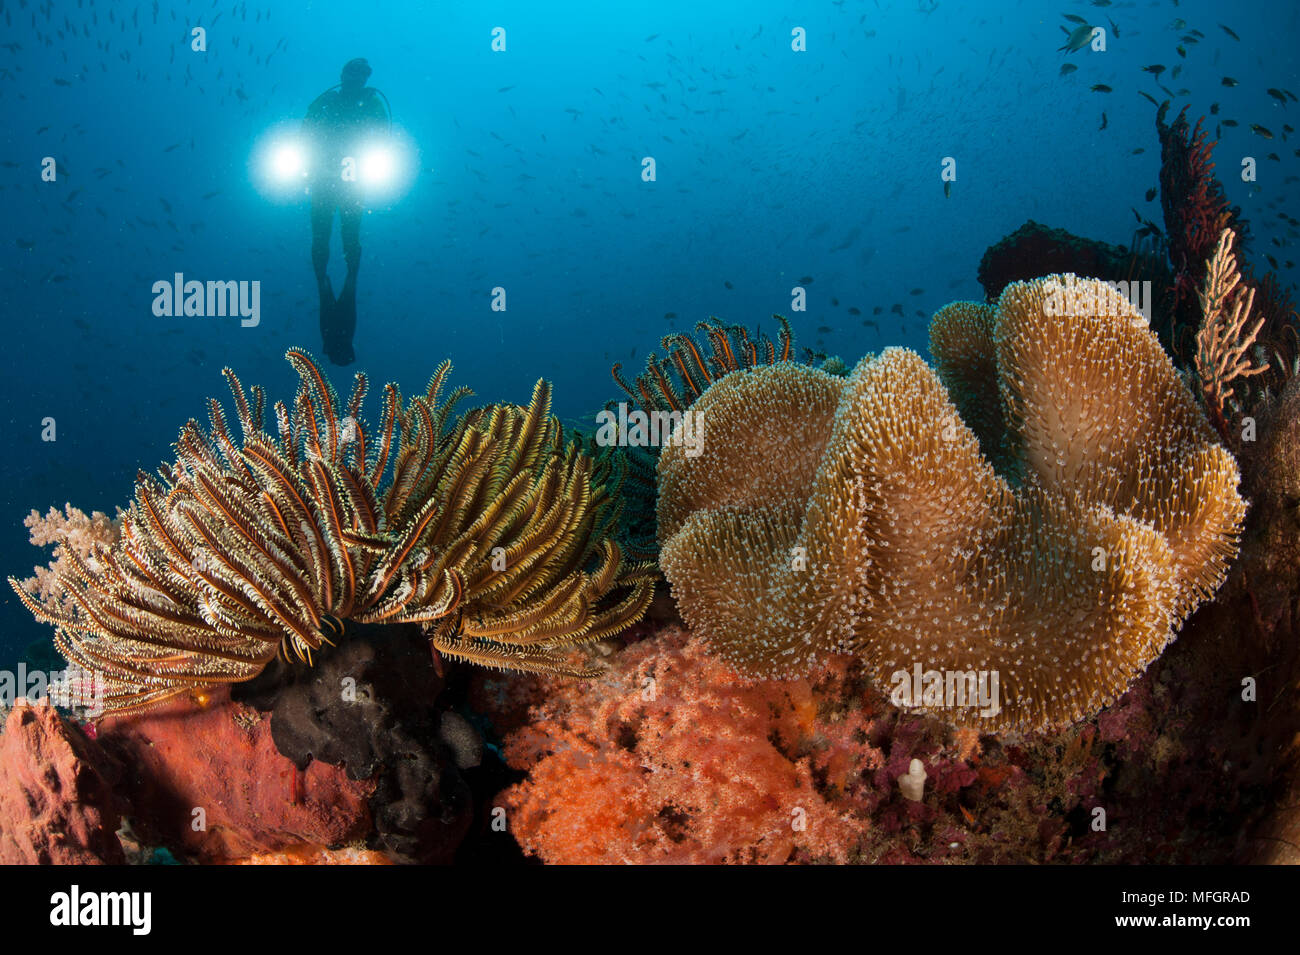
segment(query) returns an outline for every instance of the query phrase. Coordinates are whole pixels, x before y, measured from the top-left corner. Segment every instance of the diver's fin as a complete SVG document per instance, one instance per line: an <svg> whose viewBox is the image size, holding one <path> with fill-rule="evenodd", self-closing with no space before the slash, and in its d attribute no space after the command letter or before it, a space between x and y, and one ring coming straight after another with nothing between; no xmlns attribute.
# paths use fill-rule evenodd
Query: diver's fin
<svg viewBox="0 0 1300 955"><path fill-rule="evenodd" d="M356 325L356 311L355 282L349 277L335 304L332 319L332 337L326 341L330 343L329 357L335 364L344 365L352 363L356 359L352 344Z"/></svg>

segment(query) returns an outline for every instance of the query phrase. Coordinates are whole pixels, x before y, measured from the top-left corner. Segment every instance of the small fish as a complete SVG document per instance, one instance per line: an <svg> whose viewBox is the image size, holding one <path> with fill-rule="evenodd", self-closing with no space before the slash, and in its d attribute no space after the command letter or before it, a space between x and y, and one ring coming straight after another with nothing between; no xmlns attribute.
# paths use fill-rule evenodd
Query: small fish
<svg viewBox="0 0 1300 955"><path fill-rule="evenodd" d="M204 200L208 200L211 199L220 194L221 190L214 190L204 194L201 198Z"/></svg>
<svg viewBox="0 0 1300 955"><path fill-rule="evenodd" d="M504 93L509 91L515 88L513 84L496 89L498 93Z"/></svg>
<svg viewBox="0 0 1300 955"><path fill-rule="evenodd" d="M1225 25L1219 24L1220 27L1228 36L1237 41L1240 41L1240 37L1233 31Z"/></svg>
<svg viewBox="0 0 1300 955"><path fill-rule="evenodd" d="M831 333L834 331L831 327L823 325L818 327L817 330L818 333L825 334Z"/></svg>
<svg viewBox="0 0 1300 955"><path fill-rule="evenodd" d="M1145 151L1145 147L1138 147L1131 151L1131 155L1142 155Z"/></svg>
<svg viewBox="0 0 1300 955"><path fill-rule="evenodd" d="M1239 85L1238 81L1231 77L1226 76L1221 79L1221 84L1226 87L1235 87Z"/></svg>
<svg viewBox="0 0 1300 955"><path fill-rule="evenodd" d="M674 312L664 312L664 318L670 320L675 319L678 315Z"/></svg>
<svg viewBox="0 0 1300 955"><path fill-rule="evenodd" d="M1211 104L1210 110L1211 115L1218 115L1220 108L1220 104L1216 102Z"/></svg>
<svg viewBox="0 0 1300 955"><path fill-rule="evenodd" d="M1063 14L1064 19L1077 24L1086 24L1087 21L1083 18L1077 15L1076 14Z"/></svg>
<svg viewBox="0 0 1300 955"><path fill-rule="evenodd" d="M1176 46L1176 51L1179 56L1185 59L1187 55L1186 50L1183 45Z"/></svg>
<svg viewBox="0 0 1300 955"><path fill-rule="evenodd" d="M1154 186L1145 192L1145 200L1148 202L1153 201L1157 194L1157 190Z"/></svg>
<svg viewBox="0 0 1300 955"><path fill-rule="evenodd" d="M54 84L59 86L70 87L71 83L67 80L60 78L54 78Z"/></svg>
<svg viewBox="0 0 1300 955"><path fill-rule="evenodd" d="M1273 139L1274 137L1272 132L1263 126L1256 124L1251 124L1250 129L1258 135L1267 139Z"/></svg>
<svg viewBox="0 0 1300 955"><path fill-rule="evenodd" d="M799 283L802 285L811 284L815 279L811 276L804 276L799 279Z"/></svg>
<svg viewBox="0 0 1300 955"><path fill-rule="evenodd" d="M1120 38L1120 33L1119 29L1117 25L1113 20L1108 17L1108 22L1111 28L1113 36L1117 39Z"/></svg>
<svg viewBox="0 0 1300 955"><path fill-rule="evenodd" d="M1076 65L1072 63L1066 63L1062 65L1059 76L1066 76L1078 70Z"/></svg>
<svg viewBox="0 0 1300 955"><path fill-rule="evenodd" d="M883 313L883 306L874 306L872 312L873 315L879 315Z"/></svg>
<svg viewBox="0 0 1300 955"><path fill-rule="evenodd" d="M903 307L900 303L896 303L891 306L890 311L892 314L896 314L903 317Z"/></svg>
<svg viewBox="0 0 1300 955"><path fill-rule="evenodd" d="M1085 23L1075 28L1073 32L1069 33L1066 43L1059 51L1073 53L1085 47L1090 43L1094 27Z"/></svg>
<svg viewBox="0 0 1300 955"><path fill-rule="evenodd" d="M1142 71L1158 76L1166 70L1166 66L1159 64L1155 64L1142 67Z"/></svg>
<svg viewBox="0 0 1300 955"><path fill-rule="evenodd" d="M15 240L17 247L25 251L32 251L35 247L35 242L30 240L25 240L20 238Z"/></svg>
<svg viewBox="0 0 1300 955"><path fill-rule="evenodd" d="M945 198L949 198L951 196L952 186L952 180L945 180L944 185L944 192Z"/></svg>
<svg viewBox="0 0 1300 955"><path fill-rule="evenodd" d="M1153 105L1159 105L1156 99L1148 93L1144 91L1139 91L1141 95L1148 99Z"/></svg>
<svg viewBox="0 0 1300 955"><path fill-rule="evenodd" d="M730 281L724 280L724 285L726 289L730 290L734 290L734 286Z"/></svg>
<svg viewBox="0 0 1300 955"><path fill-rule="evenodd" d="M855 307L849 307L847 311L851 315L858 316L862 314L859 308Z"/></svg>
<svg viewBox="0 0 1300 955"><path fill-rule="evenodd" d="M1274 88L1270 88L1266 91L1269 95L1277 100L1285 106L1286 100L1287 102L1286 96L1281 90Z"/></svg>
<svg viewBox="0 0 1300 955"><path fill-rule="evenodd" d="M1108 93L1112 92L1112 88L1104 84L1095 84L1089 88L1096 92Z"/></svg>
<svg viewBox="0 0 1300 955"><path fill-rule="evenodd" d="M1229 127L1236 127L1239 125L1238 121L1231 119L1222 119L1222 124Z"/></svg>
<svg viewBox="0 0 1300 955"><path fill-rule="evenodd" d="M1101 124L1098 129L1099 131L1104 130L1107 128L1108 123L1107 114L1103 111L1101 118Z"/></svg>
<svg viewBox="0 0 1300 955"><path fill-rule="evenodd" d="M831 303L832 307L839 307L839 302L837 298L832 298Z"/></svg>
<svg viewBox="0 0 1300 955"><path fill-rule="evenodd" d="M1266 254L1265 257L1269 262L1273 269L1275 270L1279 268L1277 260L1273 256Z"/></svg>
<svg viewBox="0 0 1300 955"><path fill-rule="evenodd" d="M924 289L920 288L913 288L909 294L913 296L918 296L924 294Z"/></svg>

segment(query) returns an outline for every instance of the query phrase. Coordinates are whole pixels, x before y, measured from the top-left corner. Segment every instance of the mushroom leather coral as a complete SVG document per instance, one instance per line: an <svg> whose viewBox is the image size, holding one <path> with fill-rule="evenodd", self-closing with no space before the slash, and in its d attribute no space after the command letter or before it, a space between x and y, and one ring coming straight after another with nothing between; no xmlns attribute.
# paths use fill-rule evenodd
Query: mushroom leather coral
<svg viewBox="0 0 1300 955"><path fill-rule="evenodd" d="M936 317L936 358L956 396L916 353L896 347L861 362L846 380L798 366L778 365L727 375L691 406L707 427L704 452L693 459L670 445L659 463L661 563L684 617L725 659L750 676L793 676L834 652L860 653L878 684L888 684L898 671L997 672L1000 705L976 708L950 698L908 699L915 708L988 732L1024 732L1062 727L1094 714L1117 698L1167 646L1181 621L1223 582L1244 515L1236 463L1215 437L1152 333L1126 299L1101 282L1065 275L1008 285L994 309L951 305ZM999 409L993 416L986 384L955 372L962 359L944 350L983 338L988 348L974 363L986 365L997 382ZM1010 456L1001 472L981 452L981 439ZM983 406L978 438L958 413ZM963 325L960 335L943 333L956 314ZM999 417L1008 429L999 437L986 430ZM985 389L981 395L961 393L971 383Z"/></svg>

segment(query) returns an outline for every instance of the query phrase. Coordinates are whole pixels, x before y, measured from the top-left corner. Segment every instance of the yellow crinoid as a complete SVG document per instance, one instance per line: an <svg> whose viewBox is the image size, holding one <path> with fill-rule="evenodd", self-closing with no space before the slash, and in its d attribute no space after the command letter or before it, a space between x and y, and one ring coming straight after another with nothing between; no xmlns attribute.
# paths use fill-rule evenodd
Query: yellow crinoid
<svg viewBox="0 0 1300 955"><path fill-rule="evenodd" d="M102 679L108 712L135 711L220 684L250 680L281 652L307 661L345 621L421 624L435 649L457 659L510 669L589 675L591 669L570 659L570 648L617 633L639 618L653 597L653 569L626 561L607 533L616 516L621 473L599 472L549 413L550 385L539 380L528 408L498 404L451 416L466 388L439 399L451 365L440 364L425 392L404 405L395 385L385 386L380 426L373 432L359 417L368 382L360 373L345 405L306 353L295 349L286 354L301 379L292 407L275 403L275 434L263 430L264 391L247 391L227 368L241 436L231 434L220 402L209 401L210 427L187 422L176 441L176 462L155 477L141 473L118 540L83 556L64 548L59 600L39 600L10 578L19 597L37 618L57 626L56 645L69 662Z"/></svg>
<svg viewBox="0 0 1300 955"><path fill-rule="evenodd" d="M1160 654L1187 615L1220 585L1234 556L1245 506L1237 491L1239 473L1140 315L1108 285L1067 275L1009 285L994 308L959 303L936 314L931 337L940 374L910 350L895 348L863 361L846 380L787 363L721 379L690 408L706 424L707 443L696 458L668 446L659 464L661 563L685 618L740 670L768 678L796 673L833 653L860 653L881 687L902 691L905 705L993 733L1039 730L1071 724L1110 704ZM997 698L966 706L945 693L913 695L912 674L925 672L964 692L994 674Z"/></svg>

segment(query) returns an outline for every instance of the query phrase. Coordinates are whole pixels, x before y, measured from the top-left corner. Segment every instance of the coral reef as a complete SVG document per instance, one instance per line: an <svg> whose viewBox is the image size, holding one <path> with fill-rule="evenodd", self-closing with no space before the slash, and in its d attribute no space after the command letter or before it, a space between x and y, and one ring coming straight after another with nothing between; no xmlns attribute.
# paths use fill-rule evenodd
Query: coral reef
<svg viewBox="0 0 1300 955"><path fill-rule="evenodd" d="M750 681L718 659L704 640L672 626L616 655L600 680L567 684L542 676L504 682L488 672L476 678L503 691L480 696L481 703L509 733L504 748L511 765L529 774L500 797L511 832L530 853L549 863L642 862L789 862L1037 864L1196 863L1281 860L1287 849L1281 816L1253 835L1251 826L1282 794L1272 786L1262 708L1242 704L1234 689L1249 664L1235 663L1217 628L1194 626L1113 707L1079 727L1014 743L898 711L872 686L860 659L834 658L822 669L784 681ZM898 781L919 759L926 778L919 802L907 799Z"/></svg>
<svg viewBox="0 0 1300 955"><path fill-rule="evenodd" d="M614 381L644 413L682 411L704 392L714 380L738 369L749 369L793 360L794 342L789 323L783 316L773 315L780 326L779 341L775 344L758 330L752 338L743 326L724 324L715 319L698 322L695 331L705 337L707 348L687 335L678 333L664 336L661 343L667 354L662 362L653 352L647 357L646 371L635 379L636 391L621 376L621 362L611 368Z"/></svg>
<svg viewBox="0 0 1300 955"><path fill-rule="evenodd" d="M11 578L11 584L33 615L57 626L56 645L70 662L103 678L113 712L147 708L180 696L200 697L213 686L251 679L281 652L307 660L345 620L423 623L437 652L484 665L585 673L566 661L569 647L601 639L635 622L652 598L654 573L648 566L625 564L618 545L604 535L617 518L617 488L593 483L593 464L549 414L549 386L539 381L528 409L496 404L449 419L463 388L438 401L451 364L446 361L404 411L395 385L386 387L382 425L374 436L358 417L368 382L360 373L344 406L305 352L287 353L302 381L292 411L276 403L277 439L262 429L263 391L247 393L227 368L243 439L237 447L218 401L210 401L210 431L188 422L176 443L177 461L157 479L141 474L118 542L96 545L83 557L70 545L55 551L73 570L57 575L61 597L43 601ZM392 455L392 481L380 489Z"/></svg>
<svg viewBox="0 0 1300 955"><path fill-rule="evenodd" d="M47 706L21 705L10 714L0 750L0 859L11 862L147 862L156 857L208 863L446 863L452 860L469 827L474 807L463 773L482 760L482 741L468 720L441 708L444 680L431 666L424 636L417 625L349 626L346 640L310 670L277 660L253 681L234 687L246 700L229 700L223 687L199 710L179 700L146 712L106 717L88 735Z"/></svg>
<svg viewBox="0 0 1300 955"><path fill-rule="evenodd" d="M895 348L859 365L846 381L798 366L775 366L721 379L691 409L709 423L707 452L695 458L666 447L659 462L661 562L685 618L723 657L752 676L800 673L830 653L861 653L879 686L912 671L998 674L1001 706L968 707L944 697L904 698L906 705L1004 734L1069 725L1112 703L1166 647L1179 623L1223 581L1244 512L1235 462L1220 446L1151 332L1126 300L1103 282L1052 276L1004 289L989 327L1008 447L1017 463L1014 485L994 470L935 374L912 352Z"/></svg>
<svg viewBox="0 0 1300 955"><path fill-rule="evenodd" d="M1164 122L1166 110L1163 106L1156 117L1162 148L1160 189L1168 242L1168 256L1173 268L1167 321L1158 324L1162 340L1179 365L1190 368L1196 360L1200 344L1197 335L1205 313L1200 301L1222 233L1231 229L1236 244L1244 245L1248 237L1248 225L1236 207L1229 207L1223 188L1214 174L1213 150L1216 143L1207 139L1203 116L1192 128L1187 119L1185 106L1171 125ZM1260 325L1258 341L1267 369L1261 373L1253 391L1240 395L1248 415L1257 402L1282 390L1300 362L1300 315L1272 271L1257 279L1249 262L1240 264L1241 294L1254 293L1253 312Z"/></svg>
<svg viewBox="0 0 1300 955"><path fill-rule="evenodd" d="M536 720L510 737L504 750L510 765L530 771L527 779L500 797L511 830L526 849L550 863L782 863L798 859L846 861L858 827L818 792L815 779L822 762L811 756L790 756L802 740L801 722L813 719L816 707L806 679L787 684L758 683L742 678L678 632L635 645L618 655L610 672L584 686L558 686L547 694ZM872 753L854 763L866 766Z"/></svg>
<svg viewBox="0 0 1300 955"><path fill-rule="evenodd" d="M165 845L178 854L208 862L225 861L305 846L337 846L362 840L373 830L368 801L375 791L374 781L349 779L343 771L318 760L301 771L273 745L270 722L250 706L220 698L224 691L215 691L210 706L198 710L179 701L144 713L108 718L100 723L97 743L124 768L121 789L137 837L148 845Z"/></svg>
<svg viewBox="0 0 1300 955"><path fill-rule="evenodd" d="M1249 353L1263 325L1262 317L1248 330L1255 293L1255 289L1242 286L1232 247L1236 235L1228 228L1223 233L1208 267L1203 289L1199 293L1203 320L1196 339L1197 345L1195 363L1203 399L1210 419L1223 440L1231 446L1238 446L1236 429L1229 426L1227 416L1240 411L1240 402L1234 391L1239 380L1262 374L1267 370L1267 363L1257 366Z"/></svg>
<svg viewBox="0 0 1300 955"><path fill-rule="evenodd" d="M61 719L53 707L21 702L8 712L0 739L0 864L122 864L126 859L114 832L119 828L121 804L114 791L120 768L78 730Z"/></svg>
<svg viewBox="0 0 1300 955"><path fill-rule="evenodd" d="M117 519L109 519L105 513L96 511L89 516L68 503L63 513L52 506L44 516L33 509L23 523L29 529L30 541L35 546L56 548L56 558L47 566L35 566L34 576L21 582L23 590L45 606L54 607L65 613L74 613L76 605L66 592L60 578L75 574L76 561L86 562L96 550L109 548L117 543L121 536L122 516L120 508Z"/></svg>
<svg viewBox="0 0 1300 955"><path fill-rule="evenodd" d="M1157 114L1157 127L1161 144L1160 195L1168 244L1168 255L1173 268L1172 299L1168 330L1160 328L1166 345L1182 364L1190 363L1195 347L1193 337L1201 319L1197 309L1197 294L1203 282L1207 264L1222 233L1229 228L1242 235L1242 226L1237 219L1238 211L1229 208L1222 186L1214 175L1213 149L1216 143L1208 140L1202 117L1192 128L1188 121L1185 105L1171 125L1165 123L1166 105Z"/></svg>
<svg viewBox="0 0 1300 955"><path fill-rule="evenodd" d="M619 489L619 504L618 519L609 532L626 556L633 561L655 561L658 553L655 516L657 448L612 444L598 439L599 432L575 428L575 436L595 465L596 480L602 483L614 483Z"/></svg>
<svg viewBox="0 0 1300 955"><path fill-rule="evenodd" d="M1003 471L1014 465L1006 440L1007 435L998 384L995 349L992 333L995 310L992 306L977 303L955 302L941 308L933 317L929 329L929 346L936 363L936 371L949 394L961 419L977 437L982 454Z"/></svg>
<svg viewBox="0 0 1300 955"><path fill-rule="evenodd" d="M270 713L270 730L277 750L303 772L319 762L342 768L350 780L371 780L374 789L368 800L376 834L368 841L397 862L448 863L468 828L471 807L468 788L458 769L476 762L474 748L481 745L471 727L455 714L434 709L446 682L429 664L426 641L416 625L358 625L349 623L340 645L309 670L277 662L254 680L232 689L232 695Z"/></svg>
<svg viewBox="0 0 1300 955"><path fill-rule="evenodd" d="M1049 274L1074 274L1084 277L1135 281L1152 280L1156 288L1168 285L1168 275L1156 264L1126 248L1076 236L1063 229L1053 229L1028 219L1023 225L986 250L978 266L978 278L990 302L996 301L1005 287L1013 282L1030 280Z"/></svg>

